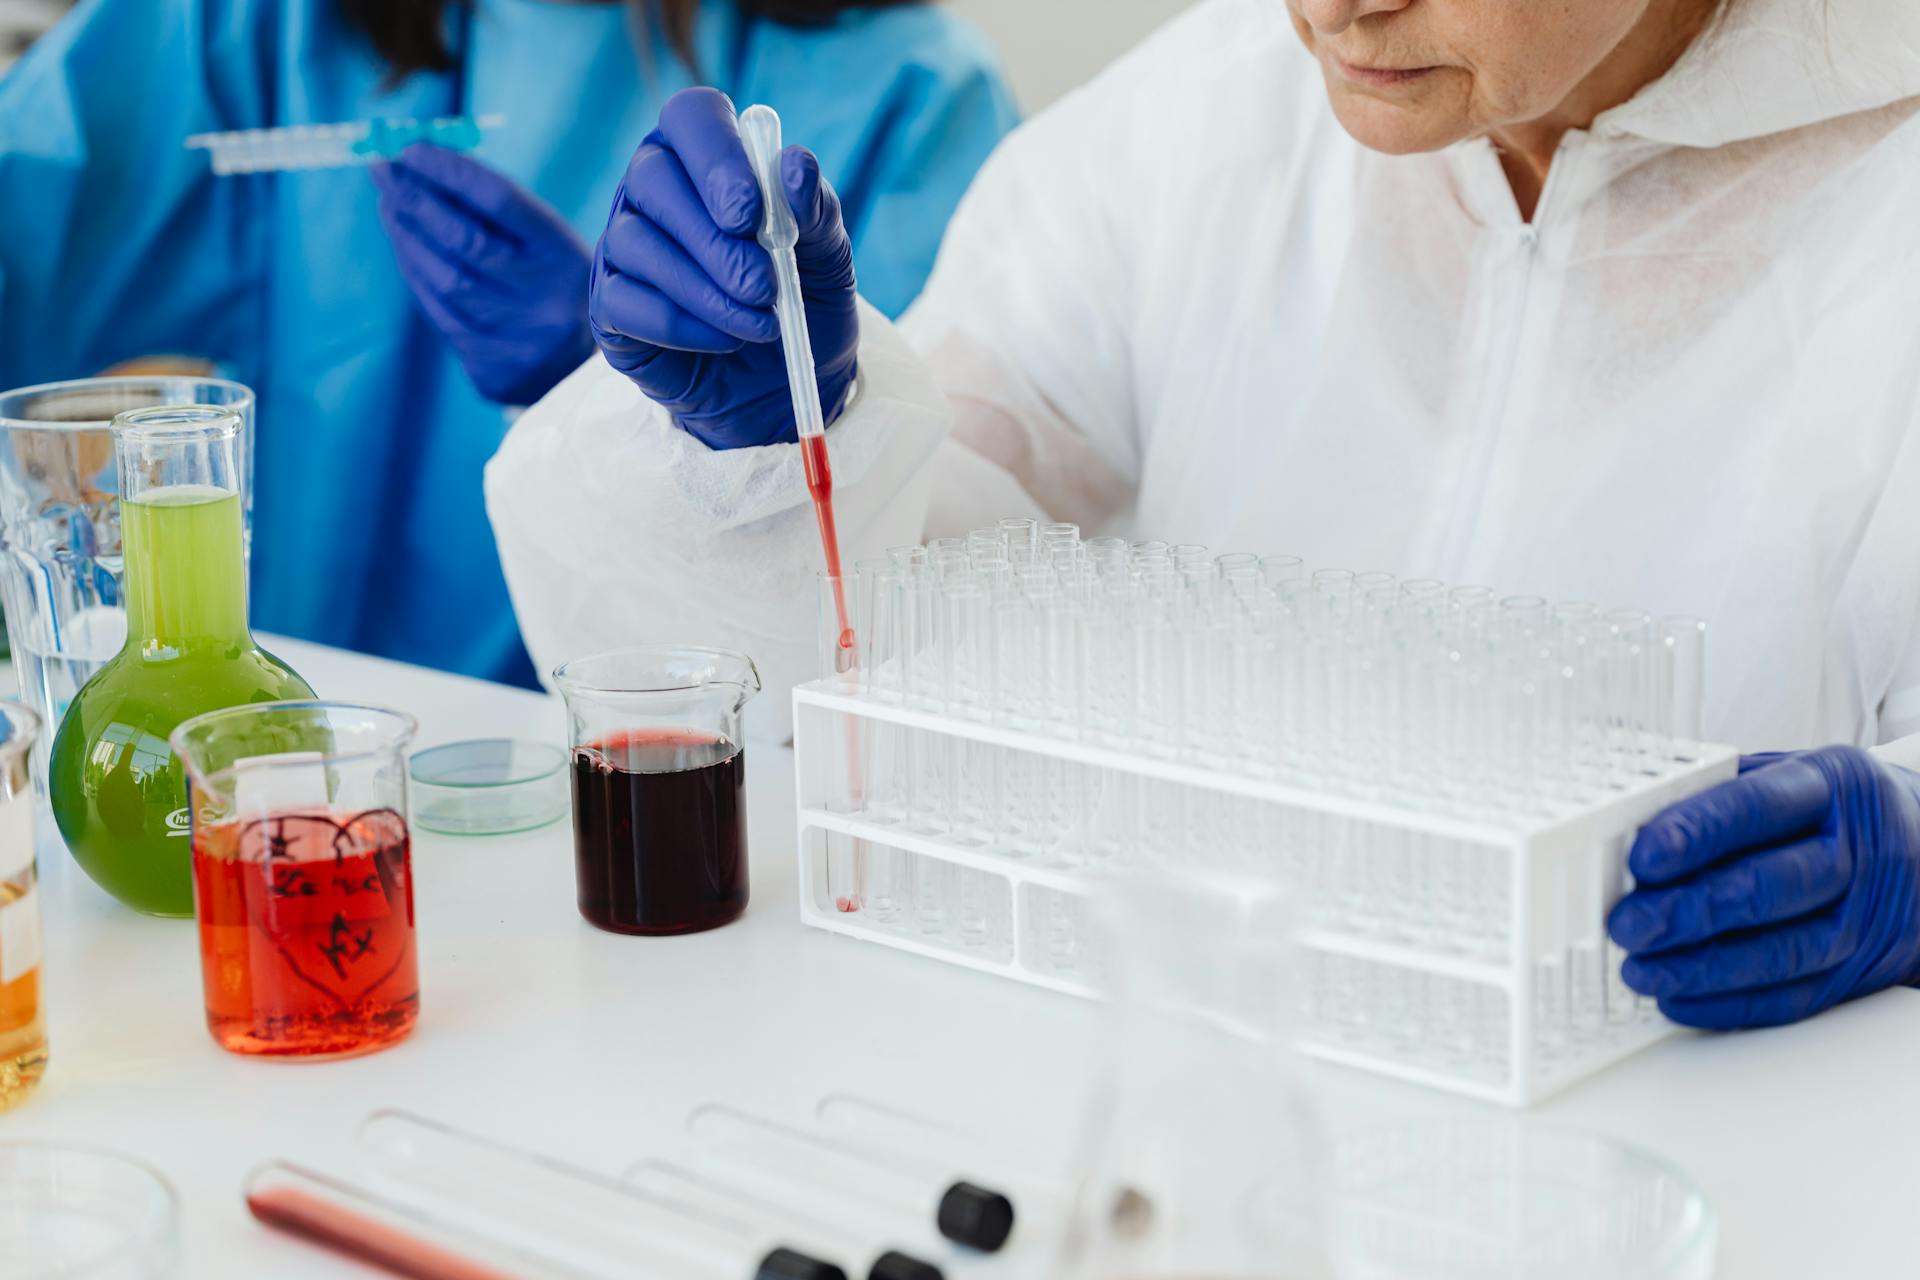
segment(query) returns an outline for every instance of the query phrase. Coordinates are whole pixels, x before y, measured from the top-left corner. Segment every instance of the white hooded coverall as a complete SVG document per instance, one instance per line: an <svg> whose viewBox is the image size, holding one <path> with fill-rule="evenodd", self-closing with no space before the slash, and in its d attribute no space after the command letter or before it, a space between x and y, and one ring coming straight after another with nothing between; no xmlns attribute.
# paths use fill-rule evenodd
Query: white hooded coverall
<svg viewBox="0 0 1920 1280"><path fill-rule="evenodd" d="M1015 135L991 159L958 212L927 290L897 332L864 309L860 391L830 436L848 561L1013 514L1040 514L1107 531L1244 550L1707 619L1710 631L1708 735L1752 750L1885 741L1920 730L1920 10L1915 0L1738 0L1668 74L1562 142L1533 222L1523 221L1489 140L1401 158L1366 151L1343 132L1278 0L1206 0ZM759 660L782 725L786 687L816 673L813 577L821 556L794 446L711 452L597 358L520 419L487 470L487 500L524 636L542 669L597 649L647 641L705 642L741 648Z"/></svg>

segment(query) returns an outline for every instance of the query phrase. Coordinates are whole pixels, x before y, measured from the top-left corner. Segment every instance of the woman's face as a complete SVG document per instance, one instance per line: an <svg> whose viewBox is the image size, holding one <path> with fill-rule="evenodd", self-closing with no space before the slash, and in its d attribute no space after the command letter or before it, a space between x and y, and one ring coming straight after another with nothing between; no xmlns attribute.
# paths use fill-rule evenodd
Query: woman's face
<svg viewBox="0 0 1920 1280"><path fill-rule="evenodd" d="M1570 114L1567 125L1584 126L1596 112L1621 101L1668 66L1700 26L1682 18L1702 9L1700 0L1287 0L1295 28L1322 66L1334 110L1346 130L1363 145L1392 154L1436 150L1466 138ZM1633 67L1613 67L1624 58L1649 68L1585 113L1576 102L1596 79L1611 79L1613 69L1633 77ZM1647 45L1647 57L1635 57L1640 45Z"/></svg>

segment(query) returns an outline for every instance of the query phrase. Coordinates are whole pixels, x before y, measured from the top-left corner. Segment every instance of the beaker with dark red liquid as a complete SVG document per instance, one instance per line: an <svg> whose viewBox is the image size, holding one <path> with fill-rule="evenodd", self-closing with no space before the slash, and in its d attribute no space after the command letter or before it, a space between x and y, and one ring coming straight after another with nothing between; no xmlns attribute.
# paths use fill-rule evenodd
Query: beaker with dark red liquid
<svg viewBox="0 0 1920 1280"><path fill-rule="evenodd" d="M553 674L569 708L578 906L583 917L597 927L617 933L658 936L698 932L727 924L744 913L749 897L741 711L762 686L752 661L740 653L695 647L645 647L620 650L568 663Z"/></svg>
<svg viewBox="0 0 1920 1280"><path fill-rule="evenodd" d="M170 739L190 778L192 874L209 1031L222 1047L238 1054L306 1058L343 1057L382 1048L408 1035L418 1018L419 988L404 756L416 723L404 713L345 704L302 701L246 705L188 719Z"/></svg>

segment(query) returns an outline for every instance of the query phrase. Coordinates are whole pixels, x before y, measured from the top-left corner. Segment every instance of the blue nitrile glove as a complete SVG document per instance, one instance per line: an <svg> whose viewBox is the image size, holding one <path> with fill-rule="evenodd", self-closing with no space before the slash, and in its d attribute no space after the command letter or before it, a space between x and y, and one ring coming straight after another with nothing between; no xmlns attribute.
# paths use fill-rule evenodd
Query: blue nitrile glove
<svg viewBox="0 0 1920 1280"><path fill-rule="evenodd" d="M775 313L775 280L770 256L756 242L763 205L730 99L711 88L693 88L674 95L630 163L596 254L589 307L593 333L606 359L673 415L681 427L715 450L736 449L796 439L796 430ZM859 336L853 255L838 199L809 150L786 147L779 170L800 231L796 252L822 408L828 425L843 411L855 377Z"/></svg>
<svg viewBox="0 0 1920 1280"><path fill-rule="evenodd" d="M1920 777L1847 745L1743 761L1741 776L1667 808L1639 831L1628 860L1639 886L1615 906L1608 921L1611 935L1629 954L1622 975L1629 988L1658 1000L1662 1012L1675 1022L1702 1028L1727 1029L1792 1023L1853 997L1920 978Z"/></svg>
<svg viewBox="0 0 1920 1280"><path fill-rule="evenodd" d="M587 248L554 210L509 179L467 155L424 143L411 146L391 162L374 164L371 172L380 192L379 214L396 252L400 272L431 321L446 338L481 395L501 404L526 405L540 398L593 353L585 305L591 262Z"/></svg>

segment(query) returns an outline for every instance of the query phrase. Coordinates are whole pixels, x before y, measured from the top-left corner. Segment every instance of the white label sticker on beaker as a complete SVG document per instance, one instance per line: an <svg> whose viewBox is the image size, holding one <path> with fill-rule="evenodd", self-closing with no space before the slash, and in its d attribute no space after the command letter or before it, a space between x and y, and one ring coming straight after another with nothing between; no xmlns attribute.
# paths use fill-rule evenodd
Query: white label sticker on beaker
<svg viewBox="0 0 1920 1280"><path fill-rule="evenodd" d="M234 762L235 812L245 815L292 810L326 809L331 805L328 772L322 752L291 752L277 755L241 758Z"/></svg>
<svg viewBox="0 0 1920 1280"><path fill-rule="evenodd" d="M35 852L33 837L33 807L31 795L21 794L0 802L0 881L14 880L24 874L33 864Z"/></svg>
<svg viewBox="0 0 1920 1280"><path fill-rule="evenodd" d="M0 987L9 984L38 968L41 958L41 929L36 889L29 889L24 895L0 907Z"/></svg>

